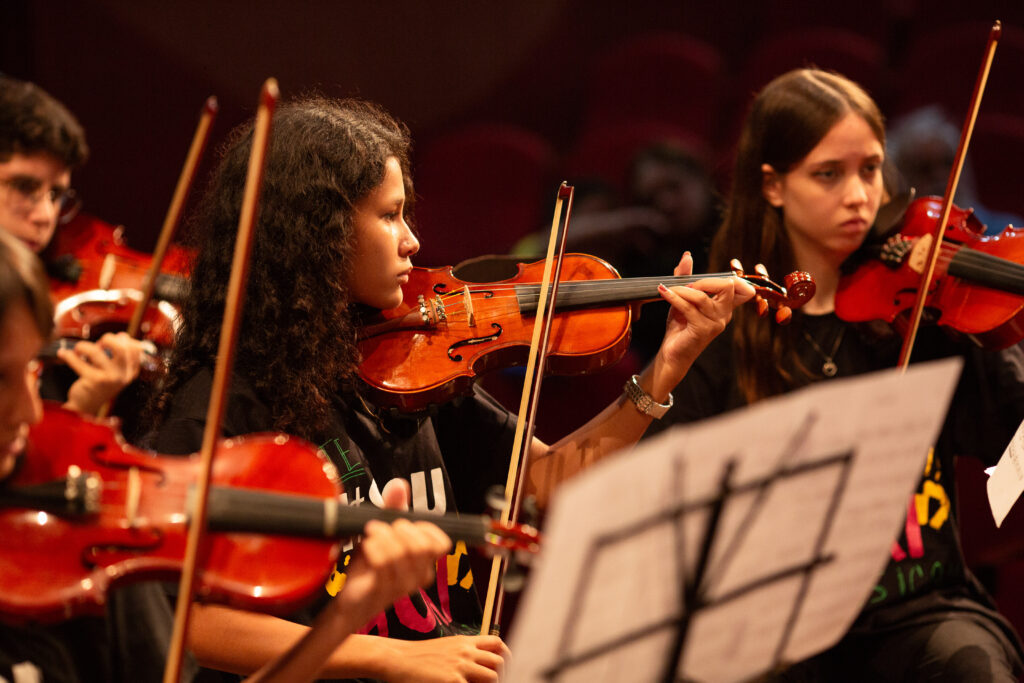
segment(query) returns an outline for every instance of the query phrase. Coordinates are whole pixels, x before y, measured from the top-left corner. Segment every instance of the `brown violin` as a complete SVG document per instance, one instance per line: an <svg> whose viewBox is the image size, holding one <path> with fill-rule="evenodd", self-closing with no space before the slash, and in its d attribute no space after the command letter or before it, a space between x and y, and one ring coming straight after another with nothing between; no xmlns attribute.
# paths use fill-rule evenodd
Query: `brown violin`
<svg viewBox="0 0 1024 683"><path fill-rule="evenodd" d="M87 419L49 403L42 421L31 429L27 447L11 476L0 485L0 535L4 540L4 552L0 554L0 615L11 620L54 621L83 614L102 614L107 589L128 580L169 579L181 572L188 525L189 498L193 495L199 456L178 457L157 455L127 446L112 421ZM340 539L360 533L367 520L421 519L435 523L454 539L507 551L537 551L540 537L531 527L503 525L489 518L426 515L343 504L339 474L323 453L302 440L281 434L261 434L225 440L215 461L208 513L210 532L202 545L199 592L202 598L242 608L285 615L313 597L322 587L337 558Z"/></svg>
<svg viewBox="0 0 1024 683"><path fill-rule="evenodd" d="M413 413L468 391L477 375L491 369L523 365L529 345L544 263L519 264L518 275L505 281L483 284L456 280L450 267L432 269L414 268L403 288L403 304L366 322L359 333L360 376L375 403ZM704 278L736 276L754 285L761 315L775 307L778 322L788 322L792 309L800 307L812 297L816 288L810 274L799 272L788 274L783 287L771 281L764 272L746 274L736 262L731 273L622 279L608 263L591 255L567 254L564 260L551 332L547 370L554 374L583 374L603 368L620 359L628 347L633 304L660 299L658 285L684 285Z"/></svg>
<svg viewBox="0 0 1024 683"><path fill-rule="evenodd" d="M986 348L1003 349L1024 338L1024 229L1008 226L999 235L985 236L986 228L970 210L952 206L933 277L925 302L924 319L967 335ZM924 196L911 203L900 226L883 244L863 248L858 254L852 270L841 278L835 302L836 314L842 319L854 322L885 320L898 326L913 305L942 209L942 198Z"/></svg>

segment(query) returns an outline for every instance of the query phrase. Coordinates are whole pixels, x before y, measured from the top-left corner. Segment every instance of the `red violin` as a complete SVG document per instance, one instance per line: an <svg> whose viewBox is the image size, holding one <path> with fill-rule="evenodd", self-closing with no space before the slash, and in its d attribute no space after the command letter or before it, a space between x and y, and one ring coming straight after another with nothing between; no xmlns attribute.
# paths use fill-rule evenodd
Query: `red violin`
<svg viewBox="0 0 1024 683"><path fill-rule="evenodd" d="M998 235L985 237L985 227L971 211L952 206L935 272L925 303L925 319L967 335L986 348L1002 349L1024 339L1024 259L1024 229L1009 226ZM863 248L854 270L841 278L835 302L836 313L840 318L853 322L884 320L898 326L912 307L941 214L942 199L927 196L911 203L900 226L882 245Z"/></svg>
<svg viewBox="0 0 1024 683"><path fill-rule="evenodd" d="M0 536L5 540L0 559L0 615L12 620L54 621L82 614L102 614L107 588L127 580L168 579L181 572L199 456L161 456L129 447L110 421L90 420L48 403L43 421L31 429L27 447L11 476L0 485ZM339 553L338 539L360 533L368 519L420 518L437 524L454 539L511 550L537 551L540 536L531 528L502 525L488 518L427 515L345 505L339 498L342 492L338 472L322 452L302 440L281 434L263 434L225 440L220 446L223 457L215 458L208 517L210 530L224 533L207 534L201 552L199 592L203 598L247 609L282 614L292 611L320 591Z"/></svg>
<svg viewBox="0 0 1024 683"><path fill-rule="evenodd" d="M143 296L142 286L153 257L128 247L124 244L122 227L115 227L91 216L80 214L59 231L44 255L50 277L51 296L55 305L55 342L47 346L39 356L45 360L54 358L57 348L72 346L78 340L96 340L106 333L126 330ZM179 314L175 305L182 300L187 290L186 274L190 256L188 251L180 247L171 247L164 262L169 271L157 277L154 295L141 319L140 337L153 345L148 361L144 360L144 370L148 375L158 374L162 365L155 355L172 347Z"/></svg>
<svg viewBox="0 0 1024 683"><path fill-rule="evenodd" d="M544 263L520 264L518 275L505 281L484 284L464 282L455 278L450 267L433 269L414 268L403 288L403 304L369 321L361 328L359 375L377 404L414 412L468 391L475 377L486 370L523 364L529 348ZM708 277L740 277L755 286L760 313L776 307L778 322L788 321L791 311L812 298L816 286L808 273L790 273L783 287L769 280L766 273L744 274L737 263L731 273L620 279L613 267L599 258L580 254L565 255L551 330L547 369L554 374L575 375L594 371L618 361L628 348L633 304L660 299L658 285L684 285Z"/></svg>
<svg viewBox="0 0 1024 683"><path fill-rule="evenodd" d="M61 227L43 256L50 274L51 294L56 302L78 293L91 290L140 289L152 260L151 256L128 247L124 242L124 227L116 227L87 214L78 214L71 222ZM176 303L182 300L187 290L187 275L190 259L189 251L181 247L171 245L162 266L164 273L157 279L155 299Z"/></svg>

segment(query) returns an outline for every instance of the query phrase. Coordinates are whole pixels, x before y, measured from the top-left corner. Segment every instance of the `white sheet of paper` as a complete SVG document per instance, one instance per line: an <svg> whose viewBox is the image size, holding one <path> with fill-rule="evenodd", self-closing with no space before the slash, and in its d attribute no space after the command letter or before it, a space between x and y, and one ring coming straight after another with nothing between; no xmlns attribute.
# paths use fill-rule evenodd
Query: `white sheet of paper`
<svg viewBox="0 0 1024 683"><path fill-rule="evenodd" d="M680 619L682 584L693 577L713 498L717 497L728 465L733 490L722 509L709 560L704 605L688 605L689 625L679 673L695 681L740 681L770 669L777 661L794 662L813 655L838 641L860 611L881 572L946 411L961 366L958 359L917 365L901 376L895 371L824 383L701 423L673 429L640 445L632 453L607 460L561 487L548 514L542 550L519 608L509 643L512 651L507 680L595 683L602 681L661 681ZM769 480L774 483L749 490L743 487ZM809 573L796 570L813 564Z"/></svg>
<svg viewBox="0 0 1024 683"><path fill-rule="evenodd" d="M997 527L1001 526L1011 508L1024 491L1024 422L1022 422L994 469L990 473L990 477L987 482L987 492L991 510Z"/></svg>

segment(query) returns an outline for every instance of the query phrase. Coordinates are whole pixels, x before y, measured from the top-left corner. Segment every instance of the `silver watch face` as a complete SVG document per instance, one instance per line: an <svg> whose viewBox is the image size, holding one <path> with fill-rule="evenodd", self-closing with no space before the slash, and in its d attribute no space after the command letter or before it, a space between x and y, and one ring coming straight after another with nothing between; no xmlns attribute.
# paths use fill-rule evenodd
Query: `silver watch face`
<svg viewBox="0 0 1024 683"><path fill-rule="evenodd" d="M637 381L637 377L633 376L626 383L624 388L627 396L634 404L640 413L656 418L662 417L673 404L673 399L670 393L667 404L661 404L657 402L640 387Z"/></svg>

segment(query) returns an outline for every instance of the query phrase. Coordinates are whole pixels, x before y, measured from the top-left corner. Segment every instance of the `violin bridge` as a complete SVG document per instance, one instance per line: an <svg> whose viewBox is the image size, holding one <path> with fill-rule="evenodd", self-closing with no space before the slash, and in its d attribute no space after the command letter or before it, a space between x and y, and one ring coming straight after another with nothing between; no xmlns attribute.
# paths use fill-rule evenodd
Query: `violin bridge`
<svg viewBox="0 0 1024 683"><path fill-rule="evenodd" d="M908 267L914 272L918 274L923 274L927 268L929 255L933 240L932 235L926 234L918 238L913 245L908 260Z"/></svg>
<svg viewBox="0 0 1024 683"><path fill-rule="evenodd" d="M142 490L141 481L141 476L137 467L131 467L128 471L128 478L126 494L125 512L126 518L129 528L137 528L139 504Z"/></svg>
<svg viewBox="0 0 1024 683"><path fill-rule="evenodd" d="M467 325L471 327L476 327L475 317L475 313L473 308L472 299L468 286L464 286L462 292L463 299L467 317Z"/></svg>
<svg viewBox="0 0 1024 683"><path fill-rule="evenodd" d="M98 279L99 289L107 290L110 289L117 266L116 259L113 253L108 253L104 259Z"/></svg>

